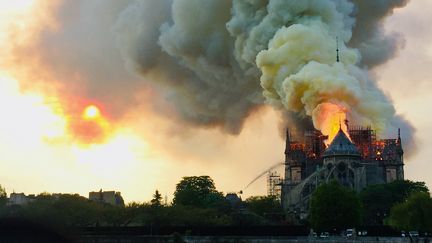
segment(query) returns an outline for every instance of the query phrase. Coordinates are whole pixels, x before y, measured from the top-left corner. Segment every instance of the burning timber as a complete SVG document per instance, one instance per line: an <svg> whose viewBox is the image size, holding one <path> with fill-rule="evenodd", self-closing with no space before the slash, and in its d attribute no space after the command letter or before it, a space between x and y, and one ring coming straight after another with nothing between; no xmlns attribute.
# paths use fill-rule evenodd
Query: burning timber
<svg viewBox="0 0 432 243"><path fill-rule="evenodd" d="M377 140L375 131L368 127L352 127L347 128L347 134L340 128L336 135L327 147L324 142L329 138L318 131L311 131L305 132L302 142L292 141L288 129L286 135L285 164L285 177L281 184L281 200L283 208L293 217L299 219L306 218L311 195L320 184L333 180L337 180L343 185L359 191L369 185L387 183L404 178L402 144L399 130L397 139L387 139Z"/></svg>

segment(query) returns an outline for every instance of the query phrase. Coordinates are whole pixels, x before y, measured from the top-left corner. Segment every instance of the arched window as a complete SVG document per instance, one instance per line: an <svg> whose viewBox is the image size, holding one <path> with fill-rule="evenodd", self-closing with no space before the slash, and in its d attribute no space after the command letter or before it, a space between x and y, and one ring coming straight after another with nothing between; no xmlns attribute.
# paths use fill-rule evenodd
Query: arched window
<svg viewBox="0 0 432 243"><path fill-rule="evenodd" d="M347 163L343 161L340 161L342 162L337 163L335 167L331 172L331 173L328 178L332 178L337 180L340 183L345 186L352 188L354 188L355 175L353 170L349 167ZM331 166L330 169L332 168Z"/></svg>

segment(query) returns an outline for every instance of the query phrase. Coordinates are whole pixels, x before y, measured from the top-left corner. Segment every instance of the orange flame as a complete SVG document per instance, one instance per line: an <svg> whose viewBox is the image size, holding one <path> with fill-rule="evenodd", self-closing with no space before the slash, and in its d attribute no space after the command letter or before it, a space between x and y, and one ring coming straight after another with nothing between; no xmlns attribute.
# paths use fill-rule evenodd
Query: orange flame
<svg viewBox="0 0 432 243"><path fill-rule="evenodd" d="M324 135L328 135L328 139L325 141L328 146L332 141L341 128L349 138L349 136L346 122L347 116L347 110L342 106L331 103L322 103L315 109L313 114L314 122L315 127L321 131Z"/></svg>

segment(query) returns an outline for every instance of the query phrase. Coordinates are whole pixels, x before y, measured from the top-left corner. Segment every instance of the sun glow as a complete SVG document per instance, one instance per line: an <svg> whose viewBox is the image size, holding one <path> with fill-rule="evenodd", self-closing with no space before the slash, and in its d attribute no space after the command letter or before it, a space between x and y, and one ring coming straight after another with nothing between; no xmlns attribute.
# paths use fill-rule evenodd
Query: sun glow
<svg viewBox="0 0 432 243"><path fill-rule="evenodd" d="M83 113L83 118L89 120L98 118L100 115L100 111L98 107L94 105L90 105L86 107Z"/></svg>
<svg viewBox="0 0 432 243"><path fill-rule="evenodd" d="M1 6L0 10L0 14L6 14L20 12L30 9L34 4L35 2L35 0L15 0L11 1L2 1L0 5Z"/></svg>
<svg viewBox="0 0 432 243"><path fill-rule="evenodd" d="M74 142L83 146L88 146L94 144L104 144L115 132L115 127L109 119L100 108L102 106L97 106L93 104L83 106L72 109L69 110L68 121L68 131L70 136L74 141Z"/></svg>
<svg viewBox="0 0 432 243"><path fill-rule="evenodd" d="M123 170L127 167L132 166L139 161L138 150L139 149L140 154L148 148L141 140L124 131L120 131L103 144L95 144L88 147L77 146L75 145L71 148L76 162L82 164L93 173L101 174L106 177L111 175L113 176L121 170Z"/></svg>
<svg viewBox="0 0 432 243"><path fill-rule="evenodd" d="M2 114L0 121L0 165L3 172L2 176L2 185L7 187L9 193L16 190L28 193L38 193L44 190L67 192L78 192L83 195L90 190L97 189L101 187L111 189L125 189L121 192L127 192L126 188L132 188L138 179L132 175L144 165L147 170L158 171L159 165L154 163L146 163L148 154L150 154L147 144L142 138L135 136L133 132L126 129L117 130L102 142L82 146L82 141L77 141L71 134L69 124L72 120L77 123L103 124L103 110L99 110L98 116L92 120L84 120L80 115L85 108L74 117L63 109L62 103L54 97L47 94L32 92L21 92L18 81L0 72L0 110ZM96 114L90 112L92 118ZM149 179L148 184L153 180Z"/></svg>
<svg viewBox="0 0 432 243"><path fill-rule="evenodd" d="M37 94L22 94L19 90L18 82L4 75L0 76L0 109L4 115L0 121L0 128L3 136L6 136L11 142L17 140L16 142L27 146L27 149L39 147L45 140L65 135L65 121L60 114L57 113L54 108L47 104L42 96Z"/></svg>

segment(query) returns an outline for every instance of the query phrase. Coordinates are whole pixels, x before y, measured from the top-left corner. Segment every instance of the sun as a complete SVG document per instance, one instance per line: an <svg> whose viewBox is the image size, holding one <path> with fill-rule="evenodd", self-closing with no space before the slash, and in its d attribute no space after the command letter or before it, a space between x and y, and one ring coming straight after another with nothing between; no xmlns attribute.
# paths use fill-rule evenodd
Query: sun
<svg viewBox="0 0 432 243"><path fill-rule="evenodd" d="M86 107L83 113L83 114L84 119L86 119L90 120L95 119L99 117L100 117L100 111L98 107L94 105L90 105Z"/></svg>
<svg viewBox="0 0 432 243"><path fill-rule="evenodd" d="M98 144L105 143L109 137L113 134L112 131L113 127L111 125L109 119L105 115L102 109L98 106L94 104L90 104L86 103L88 104L82 108L81 115L75 119L73 118L69 120L69 129L70 133L75 140L82 145Z"/></svg>

